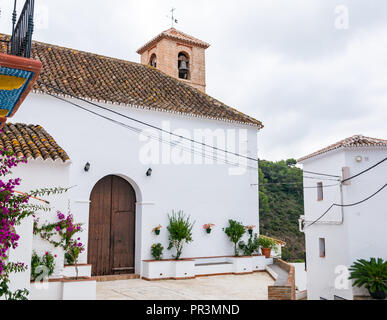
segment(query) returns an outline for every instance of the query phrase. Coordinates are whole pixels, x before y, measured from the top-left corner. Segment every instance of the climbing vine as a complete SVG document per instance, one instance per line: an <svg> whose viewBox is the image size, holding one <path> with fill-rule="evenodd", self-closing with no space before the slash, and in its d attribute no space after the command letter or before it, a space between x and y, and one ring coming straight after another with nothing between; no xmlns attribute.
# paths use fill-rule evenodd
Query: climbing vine
<svg viewBox="0 0 387 320"><path fill-rule="evenodd" d="M8 262L10 251L17 248L20 237L16 230L16 226L20 225L23 220L35 213L38 208L36 205L29 205L30 199L38 195L42 196L50 194L59 194L69 190L64 188L41 189L32 191L27 194L14 190L21 182L21 178L11 179L4 179L5 176L11 174L11 169L17 166L21 163L28 163L25 157L21 158L17 158L13 152L6 149L0 150L0 296L8 300L26 300L29 292L25 289L20 289L12 293L9 287L10 279L10 274L19 272L23 272L27 270L27 266L23 263L15 262Z"/></svg>

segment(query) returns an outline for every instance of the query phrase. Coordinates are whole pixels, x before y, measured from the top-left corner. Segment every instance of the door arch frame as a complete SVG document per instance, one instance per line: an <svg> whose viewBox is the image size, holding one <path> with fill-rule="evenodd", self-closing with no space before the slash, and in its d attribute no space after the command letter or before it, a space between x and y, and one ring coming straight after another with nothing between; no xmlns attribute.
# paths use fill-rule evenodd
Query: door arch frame
<svg viewBox="0 0 387 320"><path fill-rule="evenodd" d="M135 227L134 225L135 233L135 246L134 259L135 274L141 274L141 248L142 226L141 218L142 216L142 207L137 204L141 204L143 200L142 193L139 186L134 180L123 174L107 173L102 176L96 179L93 179L93 183L90 185L88 193L89 195L89 200L91 200L92 193L97 184L105 178L109 176L115 176L121 178L131 185L134 191L136 200L135 205ZM90 207L91 203L90 201L88 211L87 234L87 239L89 238L90 226L90 213L91 215ZM88 257L89 243L87 243L85 255Z"/></svg>

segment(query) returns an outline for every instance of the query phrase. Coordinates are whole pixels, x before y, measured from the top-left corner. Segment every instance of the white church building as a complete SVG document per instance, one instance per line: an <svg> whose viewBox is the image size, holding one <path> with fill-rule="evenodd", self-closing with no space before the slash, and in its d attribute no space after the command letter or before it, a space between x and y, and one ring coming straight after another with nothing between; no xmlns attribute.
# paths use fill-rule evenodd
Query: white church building
<svg viewBox="0 0 387 320"><path fill-rule="evenodd" d="M171 28L153 39L140 49L141 64L39 42L33 42L31 58L42 61L43 70L33 93L29 95L12 122L42 126L55 140L68 157L59 159L67 176L53 180L45 172L44 166L36 167L34 174L38 180L43 176L50 186L74 186L68 194L69 202L59 203L56 209L66 211L69 207L77 223L82 223L84 231L80 238L87 248L80 258L80 263L92 265L92 276L105 276L125 274L143 275L143 261L152 259L151 245L159 242L165 247L163 259L171 259L173 251L168 251L168 214L182 209L194 221L193 240L183 251L183 258L223 257L233 255L233 247L222 229L227 226L229 218L257 227L255 232L259 233L258 172L257 168L258 148L257 133L263 126L261 122L205 94L205 54L208 44ZM209 223L216 224L211 234L206 233L202 226ZM152 228L162 225L160 236L152 233ZM42 159L41 154L32 154L29 158Z"/></svg>
<svg viewBox="0 0 387 320"><path fill-rule="evenodd" d="M386 230L387 222L386 206L387 200L386 176L387 168L387 140L356 135L336 143L302 158L297 161L303 165L304 175L304 196L305 214L300 221L300 227L306 237L307 293L309 300L351 300L370 295L366 289L353 287L352 282L348 281L349 269L358 259L382 258L387 261L387 234Z"/></svg>

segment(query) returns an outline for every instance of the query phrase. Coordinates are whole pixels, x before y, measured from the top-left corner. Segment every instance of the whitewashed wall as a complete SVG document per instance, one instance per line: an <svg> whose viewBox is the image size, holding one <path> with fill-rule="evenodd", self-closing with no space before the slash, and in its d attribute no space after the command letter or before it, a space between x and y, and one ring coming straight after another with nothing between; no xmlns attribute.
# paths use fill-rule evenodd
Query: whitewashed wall
<svg viewBox="0 0 387 320"><path fill-rule="evenodd" d="M352 290L351 284L347 289L339 289L335 286L335 282L343 274L335 273L337 267L342 266L350 267L358 258L382 257L387 260L387 252L384 247L387 242L385 206L387 198L387 193L384 191L377 197L359 206L343 209L344 215L344 221L341 225L342 217L342 209L337 207L331 210L322 220L328 224L317 224L305 229L306 239L307 269L307 281L308 299L314 300L325 299L333 299L335 295L351 300L358 290ZM317 201L317 189L305 189L304 193L305 209L305 217L308 222L313 221L319 217L334 203L342 203L347 204L357 202L371 195L386 183L385 173L387 165L383 164L366 174L352 181L351 186L343 186L343 200L341 200L339 187L324 188L324 201ZM338 175L342 174L342 167L350 167L350 176L354 175L371 166L387 156L387 150L374 148L358 148L351 150L339 150L307 160L303 164L304 170ZM319 238L326 238L326 258L320 258L319 252ZM304 186L315 186L319 180L304 179ZM335 184L338 182L322 180L325 186ZM364 160L360 163L355 162L355 157L361 155ZM307 177L312 175L304 173Z"/></svg>
<svg viewBox="0 0 387 320"><path fill-rule="evenodd" d="M22 179L21 185L16 188L17 191L26 192L42 188L63 187L67 187L69 182L69 170L70 162L65 163L61 160L56 161L37 159L38 160L29 159L27 164L21 164L17 167L12 169L12 175L7 176L7 178L14 178L18 177ZM56 250L47 242L33 236L33 218L29 217L21 225L17 227L17 231L20 236L19 245L16 250L10 250L10 261L17 262L22 262L28 265L28 271L12 275L10 287L12 291L25 288L30 289L30 266L32 250L36 249L37 253L43 255L45 251L50 250L53 254L57 254L56 265L56 273L59 273L63 267L63 255L57 248ZM49 202L54 211L50 212L45 212L37 213L36 217L40 217L41 221L56 221L56 210L66 210L69 197L65 194L56 196L45 196L41 197ZM31 200L31 203L41 205L41 201Z"/></svg>
<svg viewBox="0 0 387 320"><path fill-rule="evenodd" d="M70 156L73 163L70 174L70 184L78 186L71 191L71 208L78 222L84 223L86 228L81 240L87 244L88 233L89 201L92 189L99 180L108 175L118 175L129 181L135 189L137 198L136 259L136 273L140 273L142 260L151 258L150 248L153 243L160 242L167 248L167 214L173 210L183 210L196 221L193 234L194 242L185 248L183 257L197 257L231 255L234 249L222 230L227 224L228 219L236 219L247 225L256 225L259 229L258 206L258 187L251 184L257 184L258 176L257 170L248 170L245 174L233 176L229 174L230 165L208 165L144 164L139 161L139 151L143 144L139 139L138 134L48 96L31 94L13 121L32 123L39 123L51 134ZM172 130L179 129L187 129L191 132L195 129L217 129L230 130L242 128L248 130L248 155L257 158L257 129L253 127L212 120L195 118L174 114L110 105L109 107L122 113L158 126L162 126L162 121L170 121ZM141 125L75 100L75 102L100 113L141 129ZM217 224L210 236L205 234L201 226L206 223ZM151 229L159 224L164 227L159 237L152 236ZM84 166L88 161L92 164L89 172L84 172ZM152 177L147 177L145 173L151 167L153 171ZM87 251L81 258L81 262L87 263ZM165 251L165 258L171 257L171 252ZM236 152L243 152L237 144Z"/></svg>

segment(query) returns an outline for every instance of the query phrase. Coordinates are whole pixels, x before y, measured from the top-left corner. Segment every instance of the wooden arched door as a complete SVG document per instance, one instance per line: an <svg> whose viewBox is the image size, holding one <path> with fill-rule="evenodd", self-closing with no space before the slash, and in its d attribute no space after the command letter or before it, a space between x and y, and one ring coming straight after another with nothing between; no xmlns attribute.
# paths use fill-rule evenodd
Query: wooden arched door
<svg viewBox="0 0 387 320"><path fill-rule="evenodd" d="M92 191L90 201L88 253L88 263L92 265L92 274L96 276L134 273L135 253L135 208L136 198L134 189L127 181L117 176L110 175L104 178L97 183Z"/></svg>

